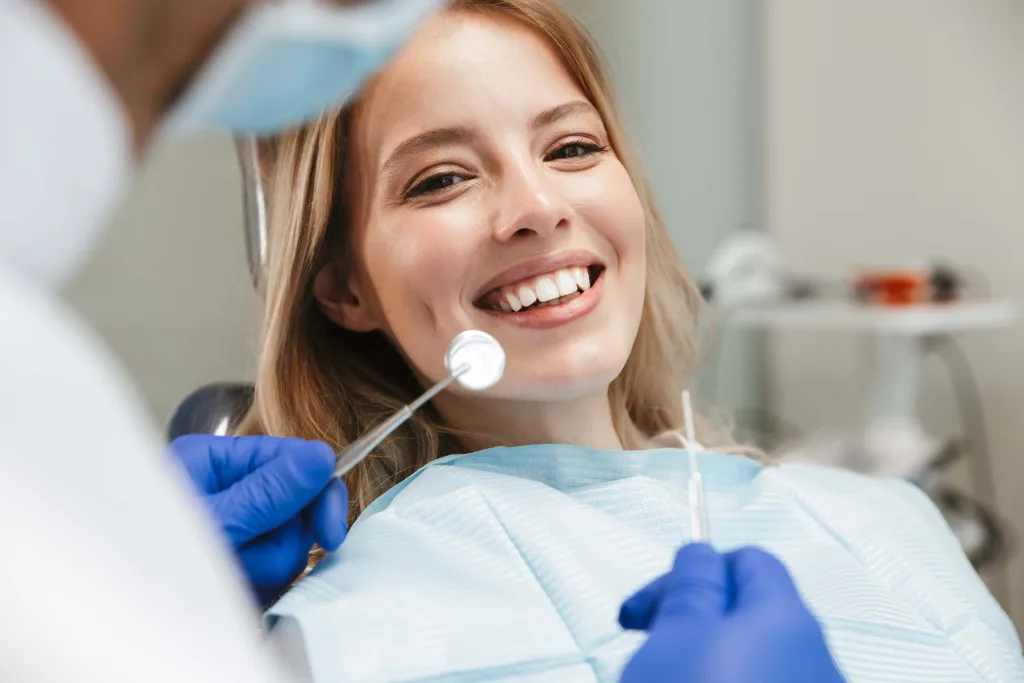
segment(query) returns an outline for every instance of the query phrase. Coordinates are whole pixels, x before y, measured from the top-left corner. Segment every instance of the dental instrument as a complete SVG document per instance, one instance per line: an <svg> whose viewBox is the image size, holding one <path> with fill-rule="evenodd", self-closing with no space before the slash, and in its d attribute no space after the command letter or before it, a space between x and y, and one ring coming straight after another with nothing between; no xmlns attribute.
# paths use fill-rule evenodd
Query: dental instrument
<svg viewBox="0 0 1024 683"><path fill-rule="evenodd" d="M689 391L683 391L682 395L685 427L685 434L689 463L688 500L692 538L693 543L703 543L709 540L708 520L708 514L702 478L699 468L697 454L704 449L696 439L691 399Z"/></svg>
<svg viewBox="0 0 1024 683"><path fill-rule="evenodd" d="M444 359L448 376L430 388L414 401L403 407L382 423L337 453L337 464L333 475L340 478L360 463L385 439L413 415L415 411L456 381L464 388L471 391L483 391L495 385L503 376L506 361L504 350L498 341L489 334L476 330L468 330L457 335L448 346Z"/></svg>

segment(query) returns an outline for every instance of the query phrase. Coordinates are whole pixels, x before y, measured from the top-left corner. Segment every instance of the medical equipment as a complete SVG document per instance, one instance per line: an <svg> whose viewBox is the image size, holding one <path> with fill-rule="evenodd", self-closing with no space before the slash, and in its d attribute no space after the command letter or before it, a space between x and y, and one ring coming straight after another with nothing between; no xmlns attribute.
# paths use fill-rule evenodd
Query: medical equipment
<svg viewBox="0 0 1024 683"><path fill-rule="evenodd" d="M499 342L491 336L481 331L470 330L457 335L449 345L444 358L448 376L430 388L414 401L399 410L374 429L360 437L338 453L335 476L340 477L350 471L364 459L385 439L413 415L415 411L454 382L471 391L483 391L495 385L503 375L505 367L505 354Z"/></svg>
<svg viewBox="0 0 1024 683"><path fill-rule="evenodd" d="M919 305L929 303L951 303L964 297L964 279L956 270L943 266L937 266L930 269L922 268L861 269L854 277L853 290L858 301L867 304L898 307Z"/></svg>
<svg viewBox="0 0 1024 683"><path fill-rule="evenodd" d="M166 131L221 130L245 134L266 135L305 123L325 112L342 104L372 72L393 55L424 19L444 6L443 0L381 0L353 7L317 0L252 3L167 119Z"/></svg>
<svg viewBox="0 0 1024 683"><path fill-rule="evenodd" d="M783 297L785 289L785 275L782 262L769 238L761 232L746 231L729 238L711 257L699 282L703 298L719 309L730 309L736 306L775 302Z"/></svg>
<svg viewBox="0 0 1024 683"><path fill-rule="evenodd" d="M622 631L616 620L622 601L668 570L678 549L692 540L686 495L689 466L684 450L603 451L564 444L494 449L436 460L384 494L356 520L344 543L269 610L272 640L282 625L300 640L291 648L309 662L313 681L346 681L618 681L621 669L644 637ZM1016 631L963 557L945 522L919 490L904 482L875 480L828 468L796 465L763 466L747 458L704 452L697 455L714 519L715 548L722 553L753 544L781 558L828 635L830 646L849 682L940 680L971 682L1020 679L1024 672Z"/></svg>
<svg viewBox="0 0 1024 683"><path fill-rule="evenodd" d="M699 282L702 297L722 316L738 309L776 305L790 305L807 300L899 306L930 303L948 303L964 299L968 287L967 279L960 270L940 264L931 267L863 268L848 276L825 279L796 274L789 269L773 241L764 232L743 231L725 240L711 256Z"/></svg>
<svg viewBox="0 0 1024 683"><path fill-rule="evenodd" d="M938 470L958 446L933 435L922 426L917 405L921 376L932 349L956 350L951 341L964 332L1002 328L1016 320L1019 311L1015 302L985 296L984 277L965 268L946 265L860 268L832 278L808 277L792 273L768 234L742 233L725 240L709 262L701 287L713 311L717 328L788 330L822 334L840 332L863 337L869 359L861 407L839 434L813 430L811 439L794 438L792 430L784 443L774 443L772 455L778 459L813 461L876 476L897 477L916 482L957 522L966 509L975 516L963 545L980 569L988 569L1001 560L1004 532L987 533L1002 526L993 516L977 517L983 507L995 508L991 467L982 429L970 429L972 481L981 503L952 509ZM759 417L757 430L768 435L754 442L764 445L778 435L781 418L757 405L752 412ZM714 398L721 355L715 352L708 370L710 396ZM978 533L986 534L984 542L977 542Z"/></svg>
<svg viewBox="0 0 1024 683"><path fill-rule="evenodd" d="M268 257L268 228L266 191L263 180L259 157L259 141L252 137L241 137L236 139L236 149L243 182L243 227L250 274L254 288L261 296L264 292L265 271Z"/></svg>
<svg viewBox="0 0 1024 683"><path fill-rule="evenodd" d="M917 482L958 526L965 507L951 509L939 471L950 447L948 442L927 431L921 421L918 398L926 363L937 340L940 348L963 333L1004 328L1018 317L1017 305L1007 300L991 299L905 306L862 305L851 302L807 302L736 309L722 324L735 328L801 331L808 334L844 333L860 335L867 346L866 386L861 389L861 408L836 432L813 431L809 437L793 440L774 451L773 456L784 461L806 461L849 469L872 476L895 477ZM979 545L974 538L964 537L964 549L982 572L990 572L1006 560L1003 552L980 552L982 548L996 549L1014 534L1000 519L974 516L973 525L982 525L987 540ZM974 451L967 454L974 490L982 507L996 509L990 457L975 434ZM994 584L998 594L1007 595L1001 577Z"/></svg>
<svg viewBox="0 0 1024 683"><path fill-rule="evenodd" d="M703 483L698 462L697 453L704 450L696 438L691 398L689 391L683 391L682 395L689 469L689 478L688 487L691 530L693 542L701 543L709 541L709 529L708 514Z"/></svg>

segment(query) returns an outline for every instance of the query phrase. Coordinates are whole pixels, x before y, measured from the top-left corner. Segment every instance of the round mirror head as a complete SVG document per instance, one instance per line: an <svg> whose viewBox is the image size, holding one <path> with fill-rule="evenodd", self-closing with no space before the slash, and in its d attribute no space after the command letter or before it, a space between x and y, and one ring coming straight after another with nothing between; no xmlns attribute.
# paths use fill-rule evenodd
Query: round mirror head
<svg viewBox="0 0 1024 683"><path fill-rule="evenodd" d="M445 356L445 364L450 374L465 366L469 367L459 375L456 380L462 387L472 391L482 391L493 387L503 376L506 360L504 350L498 341L490 335L481 331L471 330L461 333L452 340Z"/></svg>

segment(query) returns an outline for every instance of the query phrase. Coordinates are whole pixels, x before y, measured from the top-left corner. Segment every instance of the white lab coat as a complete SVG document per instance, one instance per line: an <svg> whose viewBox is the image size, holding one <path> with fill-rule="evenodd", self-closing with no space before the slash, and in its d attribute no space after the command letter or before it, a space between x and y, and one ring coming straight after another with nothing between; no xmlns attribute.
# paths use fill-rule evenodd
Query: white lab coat
<svg viewBox="0 0 1024 683"><path fill-rule="evenodd" d="M282 680L261 643L257 615L235 568L182 476L167 458L128 381L102 345L51 295L52 286L81 258L131 170L127 126L116 101L87 56L58 19L31 0L0 0L0 678L21 683L159 681L179 683L266 682Z"/></svg>

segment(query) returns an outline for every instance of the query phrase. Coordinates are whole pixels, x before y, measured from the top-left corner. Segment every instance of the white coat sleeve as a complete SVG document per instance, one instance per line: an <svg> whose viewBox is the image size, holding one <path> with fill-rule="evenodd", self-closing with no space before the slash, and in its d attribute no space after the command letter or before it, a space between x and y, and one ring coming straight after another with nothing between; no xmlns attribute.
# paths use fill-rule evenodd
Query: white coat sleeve
<svg viewBox="0 0 1024 683"><path fill-rule="evenodd" d="M151 430L133 390L100 344L51 298L0 273L0 573L0 661L4 680L32 683L59 681L212 683L226 681L268 683L281 680L262 642L255 610L235 568L186 481Z"/></svg>
<svg viewBox="0 0 1024 683"><path fill-rule="evenodd" d="M0 0L0 670L2 679L21 683L76 682L271 683L282 678L261 643L256 612L234 566L182 475L167 457L132 388L101 344L41 287L76 259L131 169L126 128L117 104L83 52L56 19L32 0Z"/></svg>

